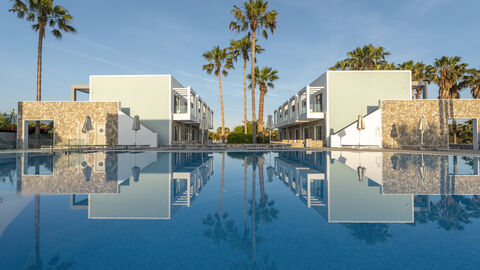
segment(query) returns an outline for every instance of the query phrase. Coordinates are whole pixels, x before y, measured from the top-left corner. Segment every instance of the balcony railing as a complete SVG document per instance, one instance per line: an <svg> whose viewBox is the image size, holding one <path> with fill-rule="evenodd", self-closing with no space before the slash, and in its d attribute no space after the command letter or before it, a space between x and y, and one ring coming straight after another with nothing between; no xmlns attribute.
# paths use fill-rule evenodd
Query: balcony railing
<svg viewBox="0 0 480 270"><path fill-rule="evenodd" d="M174 113L181 114L187 113L187 104L181 104L179 105L175 104L174 109Z"/></svg>
<svg viewBox="0 0 480 270"><path fill-rule="evenodd" d="M323 111L322 104L311 104L310 107L310 112L321 112Z"/></svg>

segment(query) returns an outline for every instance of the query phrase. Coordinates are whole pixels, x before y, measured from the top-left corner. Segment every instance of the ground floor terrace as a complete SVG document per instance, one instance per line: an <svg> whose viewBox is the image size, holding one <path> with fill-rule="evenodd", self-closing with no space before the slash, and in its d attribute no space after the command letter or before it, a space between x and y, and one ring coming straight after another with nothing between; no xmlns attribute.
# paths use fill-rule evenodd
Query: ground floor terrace
<svg viewBox="0 0 480 270"><path fill-rule="evenodd" d="M196 143L206 143L208 139L208 133L206 130L202 130L198 124L190 124L178 121L173 121L172 138L172 144Z"/></svg>
<svg viewBox="0 0 480 270"><path fill-rule="evenodd" d="M279 127L279 138L282 142L287 143L291 143L300 146L302 145L306 147L323 147L323 141L325 137L325 122L322 118L321 120L307 121L290 125Z"/></svg>

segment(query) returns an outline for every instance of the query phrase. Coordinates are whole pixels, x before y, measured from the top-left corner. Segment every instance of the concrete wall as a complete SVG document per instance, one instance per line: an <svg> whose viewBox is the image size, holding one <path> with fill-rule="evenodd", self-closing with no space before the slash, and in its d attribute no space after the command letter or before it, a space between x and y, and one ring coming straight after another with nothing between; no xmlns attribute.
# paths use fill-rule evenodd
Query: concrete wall
<svg viewBox="0 0 480 270"><path fill-rule="evenodd" d="M411 86L410 71L327 71L327 93L328 97L327 108L327 127L329 134L335 134L341 129L356 121L359 114L365 115L378 108L380 99L411 99Z"/></svg>
<svg viewBox="0 0 480 270"><path fill-rule="evenodd" d="M382 135L381 128L382 124L381 119L381 110L377 110L364 117L365 129L360 131L357 128L357 121L351 124L351 125L337 133L331 136L330 145L331 147L354 146L362 145L363 146L369 146L382 147Z"/></svg>
<svg viewBox="0 0 480 270"><path fill-rule="evenodd" d="M173 87L184 87L170 75L133 75L131 76L90 76L90 101L118 101L121 103L122 111L129 111L129 116L139 115L141 124L158 134L158 145L166 145L171 143L172 117L173 95L170 94Z"/></svg>
<svg viewBox="0 0 480 270"><path fill-rule="evenodd" d="M453 118L480 118L480 100L462 99L454 99L452 100L383 100L381 104L382 108L382 131L383 142L382 144L384 148L399 148L403 146L420 145L421 133L417 130L421 115L425 116L429 126L428 130L424 132L424 145L444 148L448 148L448 119ZM478 131L478 120L476 125ZM477 139L476 145L479 144Z"/></svg>
<svg viewBox="0 0 480 270"><path fill-rule="evenodd" d="M18 109L17 140L17 148L23 148L25 138L24 129L26 121L41 120L54 120L54 146L67 145L72 142L77 144L80 137L79 126L83 126L86 116L90 116L94 128L96 124L105 124L105 143L108 145L116 145L118 142L118 116L119 106L118 102L18 102ZM95 144L95 129L88 132L89 144Z"/></svg>
<svg viewBox="0 0 480 270"><path fill-rule="evenodd" d="M141 145L148 145L155 148L158 144L157 142L158 138L157 134L153 132L141 124L141 129L136 132L132 129L133 122L133 118L120 111L119 114L119 124L118 145L135 145L133 144Z"/></svg>

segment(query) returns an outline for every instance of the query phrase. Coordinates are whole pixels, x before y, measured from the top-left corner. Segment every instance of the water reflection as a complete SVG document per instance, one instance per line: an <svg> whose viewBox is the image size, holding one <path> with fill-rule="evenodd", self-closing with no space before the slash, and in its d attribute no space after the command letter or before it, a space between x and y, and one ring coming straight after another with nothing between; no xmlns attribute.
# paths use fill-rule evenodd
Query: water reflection
<svg viewBox="0 0 480 270"><path fill-rule="evenodd" d="M115 220L169 220L164 223L173 223L176 218L188 222L171 230L190 230L219 249L227 245L234 255L229 268L259 268L272 269L277 267L275 252L269 245L272 240L270 232L286 224L302 227L310 218L329 226L315 231L338 230L348 238L362 244L377 245L390 241L398 235L398 230L393 230L394 225L412 229L419 226L437 227L442 231L464 231L480 217L480 178L478 157L464 156L418 155L403 153L356 152L260 152L251 153L233 152L215 154L207 153L130 152L58 153L51 155L35 153L0 155L0 239L9 226L30 204L34 212L30 213L33 244L27 263L35 270L47 265L69 267L76 264L62 253L42 253L42 234L46 227L40 227L43 216L50 214L51 205L39 207L55 195L67 195L71 199L64 202L69 211L81 214L92 222L121 222ZM190 209L194 211L180 213L179 209ZM291 217L297 212L302 212L304 216ZM215 167L218 173L211 182Z"/></svg>

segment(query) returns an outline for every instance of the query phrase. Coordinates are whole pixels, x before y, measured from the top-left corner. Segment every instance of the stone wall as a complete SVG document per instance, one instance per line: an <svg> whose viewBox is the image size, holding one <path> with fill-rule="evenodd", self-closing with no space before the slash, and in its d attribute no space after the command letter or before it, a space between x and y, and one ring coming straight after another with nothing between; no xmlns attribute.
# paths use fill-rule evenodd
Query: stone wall
<svg viewBox="0 0 480 270"><path fill-rule="evenodd" d="M106 124L105 133L106 139L105 141L107 145L114 145L118 143L118 113L120 104L117 102L18 102L17 148L23 148L25 139L23 129L24 125L24 121L41 120L54 120L54 146L68 145L70 142L79 140L79 125L82 127L87 115L91 117L92 126L95 127L95 124ZM89 140L88 144L95 144L95 130L89 130Z"/></svg>
<svg viewBox="0 0 480 270"><path fill-rule="evenodd" d="M382 118L382 135L383 139L382 144L383 148L400 148L405 146L420 145L421 136L418 130L418 125L422 114L427 121L429 128L424 134L424 145L426 146L447 149L449 144L448 141L449 137L448 132L448 119L455 118L480 118L480 100L458 99L450 100L384 100L381 102Z"/></svg>

